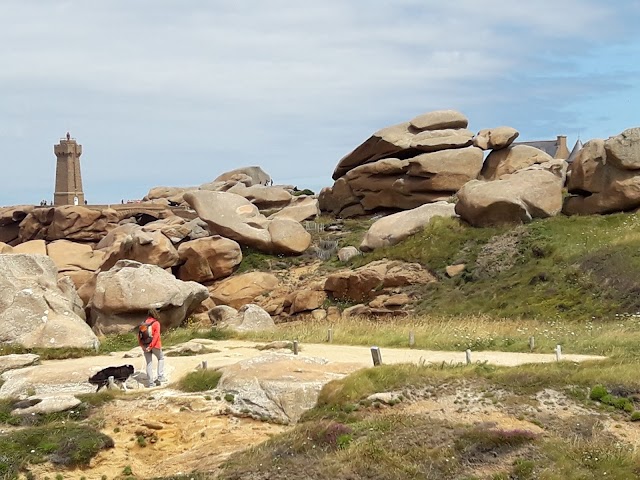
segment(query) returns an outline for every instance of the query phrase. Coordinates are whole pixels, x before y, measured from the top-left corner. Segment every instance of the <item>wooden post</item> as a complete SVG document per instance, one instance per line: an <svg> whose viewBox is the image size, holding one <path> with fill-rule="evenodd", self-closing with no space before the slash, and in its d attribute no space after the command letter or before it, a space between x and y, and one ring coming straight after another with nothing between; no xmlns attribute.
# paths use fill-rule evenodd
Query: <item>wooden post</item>
<svg viewBox="0 0 640 480"><path fill-rule="evenodd" d="M466 363L469 364L471 363L471 350L469 349L467 349L465 353L466 355Z"/></svg>
<svg viewBox="0 0 640 480"><path fill-rule="evenodd" d="M372 347L371 348L371 352L374 366L378 366L382 364L382 360L380 348L375 346L374 346Z"/></svg>
<svg viewBox="0 0 640 480"><path fill-rule="evenodd" d="M530 336L529 339L529 348L532 353L535 348L535 340L534 336Z"/></svg>
<svg viewBox="0 0 640 480"><path fill-rule="evenodd" d="M208 366L208 362L205 360L206 361L202 361L202 368L203 370L207 370Z"/></svg>
<svg viewBox="0 0 640 480"><path fill-rule="evenodd" d="M327 340L328 343L332 343L333 339L333 331L332 329L328 329Z"/></svg>
<svg viewBox="0 0 640 480"><path fill-rule="evenodd" d="M415 335L413 331L410 331L409 334L409 347L411 348L415 346Z"/></svg>
<svg viewBox="0 0 640 480"><path fill-rule="evenodd" d="M299 341L295 340L293 342L293 351L294 355L298 355L298 342Z"/></svg>
<svg viewBox="0 0 640 480"><path fill-rule="evenodd" d="M561 345L557 345L555 350L556 356L556 360L559 361L562 359L562 354Z"/></svg>

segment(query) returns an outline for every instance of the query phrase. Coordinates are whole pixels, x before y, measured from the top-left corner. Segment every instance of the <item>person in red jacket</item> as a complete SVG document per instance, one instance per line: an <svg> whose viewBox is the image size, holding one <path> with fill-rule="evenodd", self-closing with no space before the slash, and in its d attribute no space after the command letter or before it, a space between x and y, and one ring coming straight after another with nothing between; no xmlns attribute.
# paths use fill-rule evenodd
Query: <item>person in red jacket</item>
<svg viewBox="0 0 640 480"><path fill-rule="evenodd" d="M164 375L164 356L162 351L161 334L161 327L158 318L158 312L154 309L149 310L147 318L144 323L139 326L138 338L139 344L143 351L146 362L147 383L147 387L158 386L167 381ZM157 370L157 377L154 381L153 372L153 355L157 358L158 363Z"/></svg>

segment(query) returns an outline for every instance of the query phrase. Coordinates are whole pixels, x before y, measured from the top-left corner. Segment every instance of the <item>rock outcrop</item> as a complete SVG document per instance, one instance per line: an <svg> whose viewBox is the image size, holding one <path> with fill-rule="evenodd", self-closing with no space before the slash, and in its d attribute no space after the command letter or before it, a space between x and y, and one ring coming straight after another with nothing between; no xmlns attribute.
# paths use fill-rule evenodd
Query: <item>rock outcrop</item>
<svg viewBox="0 0 640 480"><path fill-rule="evenodd" d="M0 255L0 343L14 343L30 348L62 348L66 347L87 348L96 348L99 344L98 340L85 321L81 301L69 279L58 280L58 273L53 261L48 256L36 255L14 254L15 255Z"/></svg>
<svg viewBox="0 0 640 480"><path fill-rule="evenodd" d="M271 317L264 309L257 305L253 304L244 304L238 311L228 306L217 306L209 311L209 316L213 324L220 328L227 328L238 332L272 330L275 326L274 322Z"/></svg>
<svg viewBox="0 0 640 480"><path fill-rule="evenodd" d="M423 205L414 209L389 215L382 218L373 223L367 232L360 246L360 250L366 252L379 248L394 245L400 242L409 236L421 230L435 217L455 217L455 204L444 202L438 202L436 203Z"/></svg>
<svg viewBox="0 0 640 480"><path fill-rule="evenodd" d="M163 328L177 327L209 296L207 288L195 282L183 282L159 267L128 260L120 260L108 271L101 272L97 275L95 290L90 300L90 324L96 332L102 334L127 332L143 320L149 308L157 308L160 312L160 322Z"/></svg>
<svg viewBox="0 0 640 480"><path fill-rule="evenodd" d="M485 161L480 174L480 179L485 180L495 180L499 179L504 175L514 173L518 171L537 164L561 163L562 161L555 160L549 155L541 150L528 145L516 145L509 147L494 151L490 153Z"/></svg>
<svg viewBox="0 0 640 480"><path fill-rule="evenodd" d="M577 214L597 214L618 212L634 209L640 207L640 127L626 130L620 134L606 140L596 139L587 142L571 165L567 188L571 196L565 199L563 212L570 215Z"/></svg>
<svg viewBox="0 0 640 480"><path fill-rule="evenodd" d="M289 205L280 210L274 214L270 215L268 218L272 220L278 218L287 218L299 222L312 219L319 215L320 213L317 199L309 196L300 196L293 198Z"/></svg>
<svg viewBox="0 0 640 480"><path fill-rule="evenodd" d="M146 231L140 228L134 230L131 234L124 238L117 250L113 250L106 256L100 270L108 270L120 260L130 260L158 266L162 268L167 268L178 264L179 258L178 252L169 238L167 238L160 230L152 231Z"/></svg>
<svg viewBox="0 0 640 480"><path fill-rule="evenodd" d="M28 206L22 206L0 207L0 242L6 243L12 245L19 241L19 224L36 208L30 205Z"/></svg>
<svg viewBox="0 0 640 480"><path fill-rule="evenodd" d="M496 225L526 223L535 218L545 218L557 215L561 211L563 180L549 171L539 168L533 167L508 175L503 175L499 180L491 181L485 181L475 180L468 183L458 192L458 201L454 210L464 220L474 226L481 227Z"/></svg>
<svg viewBox="0 0 640 480"><path fill-rule="evenodd" d="M278 353L273 353L239 362L233 365L223 367L217 390L233 399L228 408L232 413L283 424L296 423L304 412L315 406L320 391L325 384L332 380L343 378L345 365L331 365L324 359L308 357L301 357Z"/></svg>
<svg viewBox="0 0 640 480"><path fill-rule="evenodd" d="M507 147L512 144L515 139L519 136L519 132L511 127L504 126L490 129L484 129L479 131L473 140L473 145L484 150L498 150Z"/></svg>
<svg viewBox="0 0 640 480"><path fill-rule="evenodd" d="M373 299L377 296L386 293L385 289L410 285L431 283L436 281L435 277L419 264L396 261L381 260L372 262L355 270L344 270L331 274L326 280L324 287L326 292L335 299L356 302L368 301Z"/></svg>
<svg viewBox="0 0 640 480"><path fill-rule="evenodd" d="M104 259L104 252L98 250L94 250L91 245L63 240L58 240L48 244L46 248L48 256L54 261L59 272L79 271L83 270L92 272L98 270Z"/></svg>
<svg viewBox="0 0 640 480"><path fill-rule="evenodd" d="M210 290L211 299L218 305L227 305L235 308L239 308L246 304L252 303L259 296L276 288L279 283L278 278L274 274L263 272L251 272L239 275L236 275L221 281L212 286Z"/></svg>
<svg viewBox="0 0 640 480"><path fill-rule="evenodd" d="M242 259L241 249L237 242L214 234L214 236L203 238L182 243L178 248L178 255L182 264L178 270L178 278L185 281L194 281L202 283L228 277L240 263Z"/></svg>
<svg viewBox="0 0 640 480"><path fill-rule="evenodd" d="M256 206L240 195L226 192L194 191L185 194L184 199L208 225L210 232L234 240L240 244L252 247L264 252L276 254L299 254L305 251L311 244L311 236L298 222L285 218L268 219L261 214Z"/></svg>
<svg viewBox="0 0 640 480"><path fill-rule="evenodd" d="M107 209L101 211L78 206L63 206L59 207L41 208L32 210L20 223L19 238L21 242L37 239L44 239L51 241L62 239L84 242L98 242L112 229L116 227L119 220L117 213L113 210Z"/></svg>
<svg viewBox="0 0 640 480"><path fill-rule="evenodd" d="M450 110L432 112L418 116L410 121L382 129L350 153L341 159L334 171L334 185L321 191L319 197L320 209L340 217L353 217L381 210L406 210L450 198L466 183L477 178L482 168L484 158L483 149L505 149L519 135L515 129L504 127L480 131L477 136L467 129L468 120L463 114Z"/></svg>
<svg viewBox="0 0 640 480"><path fill-rule="evenodd" d="M267 183L271 181L271 177L259 166L250 166L236 169L226 172L218 176L213 182L227 182L229 181L246 182L248 178L249 180L246 184L247 186L256 185L267 185Z"/></svg>
<svg viewBox="0 0 640 480"><path fill-rule="evenodd" d="M35 354L11 354L7 355L0 355L0 374L1 374L7 371L12 370L23 368L34 365L39 363L40 359L40 356Z"/></svg>

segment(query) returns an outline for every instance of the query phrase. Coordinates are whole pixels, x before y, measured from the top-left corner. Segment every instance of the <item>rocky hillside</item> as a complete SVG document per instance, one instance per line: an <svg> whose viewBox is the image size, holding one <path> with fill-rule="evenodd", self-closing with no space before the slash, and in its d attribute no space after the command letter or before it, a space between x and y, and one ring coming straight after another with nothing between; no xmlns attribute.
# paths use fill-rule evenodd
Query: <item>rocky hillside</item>
<svg viewBox="0 0 640 480"><path fill-rule="evenodd" d="M168 478L378 478L527 479L638 478L638 436L633 423L640 419L640 384L637 380L640 302L640 218L634 210L640 206L640 129L634 128L608 139L588 141L570 163L529 146L513 144L520 132L509 126L470 132L467 118L457 111L436 111L378 131L337 163L333 184L318 194L289 185L276 185L260 167L240 168L195 187L153 187L141 203L106 206L14 206L0 209L0 348L28 354L0 356L0 475L76 478L103 478L150 478L161 475L146 464L150 451L162 457ZM357 355L346 345L334 353L325 345L303 345L303 355L294 359L288 343L276 355L238 344L223 351L217 335L242 335L259 330L281 338L306 328L362 322L365 343L380 331L391 332L400 325L420 325L419 339L438 333L451 348L462 345L449 326L482 318L494 325L516 321L518 341L511 331L485 345L510 347L520 356L528 339L524 321L587 325L572 332L574 353L600 353L611 358L580 364L569 361L540 366L499 367L483 361L467 366L447 357L432 365L415 349L386 356L414 364L363 369L371 357L346 367ZM130 332L151 307L158 309L166 334L169 374L176 383L194 374L214 377L194 394L139 391L125 399L88 395L87 373L140 355L139 348L116 354L111 345L127 338L126 350L136 345ZM204 327L209 338L171 346L184 325ZM68 352L83 358L41 365L35 351L48 355ZM253 450L229 455L278 432L283 432ZM252 423L257 419L299 425L279 428ZM219 421L221 414L252 418L251 422ZM194 371L201 359L223 369Z"/></svg>
<svg viewBox="0 0 640 480"><path fill-rule="evenodd" d="M97 348L100 335L130 331L151 307L159 310L163 327L173 329L194 315L204 324L232 325L242 330L246 307L279 323L296 318L335 319L343 315L405 316L413 311L446 314L489 313L496 316L581 318L606 316L636 311L633 214L605 217L599 215L634 209L640 202L635 196L640 148L640 129L630 129L610 139L589 141L572 159L571 165L531 146L512 144L519 133L509 126L482 130L475 135L467 129L468 119L457 111L436 111L381 130L337 163L334 185L316 195L289 185L274 185L269 175L257 166L227 172L210 182L190 188L155 187L141 203L90 208L78 206L45 207L21 206L0 209L0 276L3 280L0 341L32 347L64 347Z"/></svg>

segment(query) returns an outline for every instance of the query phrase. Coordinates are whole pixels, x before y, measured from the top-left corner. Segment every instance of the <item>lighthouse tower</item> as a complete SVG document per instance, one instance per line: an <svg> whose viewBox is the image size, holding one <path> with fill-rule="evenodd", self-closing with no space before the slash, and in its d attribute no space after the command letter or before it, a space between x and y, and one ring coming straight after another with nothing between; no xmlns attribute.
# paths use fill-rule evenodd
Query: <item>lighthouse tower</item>
<svg viewBox="0 0 640 480"><path fill-rule="evenodd" d="M82 186L82 182L79 159L82 153L82 146L77 143L76 140L71 138L68 132L65 138L61 139L60 143L54 146L54 152L57 158L54 198L54 206L69 205L84 205L85 200Z"/></svg>

